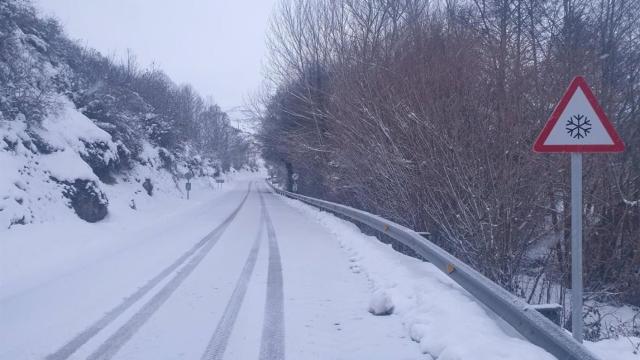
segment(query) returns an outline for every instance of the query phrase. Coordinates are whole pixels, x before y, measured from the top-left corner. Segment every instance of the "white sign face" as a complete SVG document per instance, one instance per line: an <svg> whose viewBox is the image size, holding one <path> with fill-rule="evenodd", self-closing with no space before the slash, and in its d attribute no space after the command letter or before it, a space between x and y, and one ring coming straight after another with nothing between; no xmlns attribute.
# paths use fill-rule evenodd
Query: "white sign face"
<svg viewBox="0 0 640 360"><path fill-rule="evenodd" d="M582 77L577 76L572 82L553 112L534 144L534 151L551 153L558 152L620 152L624 150L624 144L615 130L595 97Z"/></svg>
<svg viewBox="0 0 640 360"><path fill-rule="evenodd" d="M292 174L292 179L295 180L293 181L298 180L299 176L297 173L293 173L295 174Z"/></svg>
<svg viewBox="0 0 640 360"><path fill-rule="evenodd" d="M614 141L607 131L593 108L587 99L581 88L577 88L546 140L543 144L546 145L613 145Z"/></svg>

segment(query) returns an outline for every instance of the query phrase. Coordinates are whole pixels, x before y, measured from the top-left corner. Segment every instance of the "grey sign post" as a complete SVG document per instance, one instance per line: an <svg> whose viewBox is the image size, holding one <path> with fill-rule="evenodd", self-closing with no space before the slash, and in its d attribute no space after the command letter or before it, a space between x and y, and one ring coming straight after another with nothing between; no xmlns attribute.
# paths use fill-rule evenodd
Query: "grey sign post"
<svg viewBox="0 0 640 360"><path fill-rule="evenodd" d="M624 151L624 144L610 122L585 80L581 76L577 76L572 81L534 144L534 151L544 153L571 153L571 279L572 336L581 343L583 339L583 276L582 243L583 239L582 226L583 211L582 190L582 153L595 153L618 152Z"/></svg>
<svg viewBox="0 0 640 360"><path fill-rule="evenodd" d="M572 291L571 297L572 311L572 331L574 338L581 343L583 339L583 319L582 314L583 302L582 239L583 241L582 228L582 211L583 207L582 194L582 153L571 153L571 249L572 253L571 258L571 273L572 279L571 283Z"/></svg>
<svg viewBox="0 0 640 360"><path fill-rule="evenodd" d="M191 170L189 170L186 175L186 177L187 181L185 185L185 189L187 193L187 200L189 200L189 194L191 189L191 185L190 180L194 177L193 175L193 171Z"/></svg>
<svg viewBox="0 0 640 360"><path fill-rule="evenodd" d="M298 186L297 181L299 178L299 174L297 173L293 173L292 176L293 181L292 190L293 192L297 192L298 190Z"/></svg>

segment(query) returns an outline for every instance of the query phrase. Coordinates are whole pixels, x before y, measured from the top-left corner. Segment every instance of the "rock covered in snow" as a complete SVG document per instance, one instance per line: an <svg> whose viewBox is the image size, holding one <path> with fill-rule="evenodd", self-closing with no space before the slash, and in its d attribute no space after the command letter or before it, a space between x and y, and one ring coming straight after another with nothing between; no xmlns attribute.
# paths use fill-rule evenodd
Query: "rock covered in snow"
<svg viewBox="0 0 640 360"><path fill-rule="evenodd" d="M370 301L369 306L369 312L374 315L379 316L389 315L393 313L394 309L394 304L391 295L387 291L381 290L377 290L373 295Z"/></svg>
<svg viewBox="0 0 640 360"><path fill-rule="evenodd" d="M148 195L151 196L153 195L153 185L150 178L146 178L142 185Z"/></svg>
<svg viewBox="0 0 640 360"><path fill-rule="evenodd" d="M108 200L105 194L102 192L94 181L84 180L77 179L72 183L65 183L65 189L64 194L70 201L71 206L79 217L84 220L91 223L99 221L105 218L108 212Z"/></svg>

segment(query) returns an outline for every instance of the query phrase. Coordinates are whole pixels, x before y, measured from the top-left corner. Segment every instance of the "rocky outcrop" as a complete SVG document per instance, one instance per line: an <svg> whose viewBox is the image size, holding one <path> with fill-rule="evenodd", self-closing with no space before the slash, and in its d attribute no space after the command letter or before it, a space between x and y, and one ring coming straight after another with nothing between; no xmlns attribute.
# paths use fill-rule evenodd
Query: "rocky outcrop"
<svg viewBox="0 0 640 360"><path fill-rule="evenodd" d="M83 141L85 149L80 155L85 162L90 166L96 176L105 184L113 184L116 182L114 174L117 170L117 163L118 157L114 155L109 147L109 145L103 142L95 142L91 143Z"/></svg>
<svg viewBox="0 0 640 360"><path fill-rule="evenodd" d="M63 192L64 196L69 199L70 205L78 216L85 221L92 223L99 221L105 218L108 213L108 200L106 196L98 187L94 181L77 179L74 183L63 182L65 189Z"/></svg>
<svg viewBox="0 0 640 360"><path fill-rule="evenodd" d="M149 196L152 196L153 194L153 185L150 179L148 178L146 178L142 185L145 190Z"/></svg>

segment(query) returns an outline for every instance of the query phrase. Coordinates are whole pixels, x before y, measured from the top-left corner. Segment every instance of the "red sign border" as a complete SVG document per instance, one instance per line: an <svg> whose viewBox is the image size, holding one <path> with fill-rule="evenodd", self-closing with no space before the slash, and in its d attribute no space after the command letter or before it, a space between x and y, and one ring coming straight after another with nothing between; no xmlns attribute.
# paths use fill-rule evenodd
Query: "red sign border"
<svg viewBox="0 0 640 360"><path fill-rule="evenodd" d="M607 153L620 152L624 151L625 146L621 139L591 90L582 76L576 76L572 81L554 110L535 142L533 148L533 152L546 153L565 153L576 152L585 153L589 152L596 153ZM606 131L613 141L613 144L607 145L543 145L546 140L578 88L578 87L583 91L587 99L602 123Z"/></svg>

